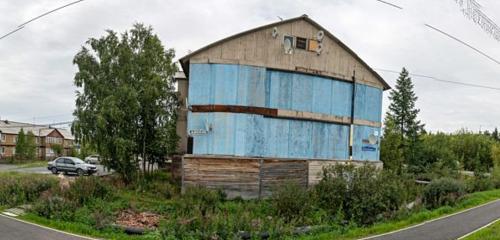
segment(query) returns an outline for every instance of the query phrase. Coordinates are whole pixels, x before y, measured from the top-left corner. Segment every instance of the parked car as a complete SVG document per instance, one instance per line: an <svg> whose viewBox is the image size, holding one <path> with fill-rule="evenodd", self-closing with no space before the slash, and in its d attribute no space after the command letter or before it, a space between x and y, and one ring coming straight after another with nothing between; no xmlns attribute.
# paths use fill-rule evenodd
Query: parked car
<svg viewBox="0 0 500 240"><path fill-rule="evenodd" d="M60 172L69 173L69 172L76 173L80 176L84 175L85 174L91 175L96 172L97 172L97 168L95 165L86 163L82 160L78 158L72 157L60 157L52 161L48 162L48 170L49 170L54 174L56 174Z"/></svg>
<svg viewBox="0 0 500 240"><path fill-rule="evenodd" d="M91 156L87 156L84 160L86 163L93 164L99 164L100 162L100 156L98 155L89 155Z"/></svg>

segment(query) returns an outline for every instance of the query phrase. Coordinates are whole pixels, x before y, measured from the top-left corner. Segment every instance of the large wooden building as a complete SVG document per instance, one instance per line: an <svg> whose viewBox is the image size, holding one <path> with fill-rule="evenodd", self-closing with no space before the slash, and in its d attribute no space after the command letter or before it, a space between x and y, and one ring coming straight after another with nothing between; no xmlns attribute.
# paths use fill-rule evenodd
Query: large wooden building
<svg viewBox="0 0 500 240"><path fill-rule="evenodd" d="M247 198L268 196L275 185L287 181L296 181L306 186L317 183L322 166L344 162L367 162L379 165L379 145L383 91L389 89L389 85L355 53L328 31L305 15L274 23L243 32L216 42L191 53L179 60L186 75L180 82L179 88L185 108L181 109L178 132L182 135L181 148L185 153L182 162L182 186L199 185L224 189L231 197L240 196Z"/></svg>

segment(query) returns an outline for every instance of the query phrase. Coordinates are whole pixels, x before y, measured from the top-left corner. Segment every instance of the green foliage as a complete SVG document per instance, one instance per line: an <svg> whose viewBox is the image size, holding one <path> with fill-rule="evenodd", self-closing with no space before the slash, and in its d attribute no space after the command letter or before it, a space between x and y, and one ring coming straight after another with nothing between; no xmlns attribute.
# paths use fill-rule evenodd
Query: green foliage
<svg viewBox="0 0 500 240"><path fill-rule="evenodd" d="M384 164L384 168L393 170L402 171L404 160L403 150L402 148L403 144L403 140L395 124L397 124L391 119L386 117L384 124L385 125L384 129L384 133L381 140L381 144L380 149L381 147L380 158Z"/></svg>
<svg viewBox="0 0 500 240"><path fill-rule="evenodd" d="M26 134L22 128L18 134L15 149L15 155L18 160L31 160L35 159L36 155L36 139L34 134L30 131Z"/></svg>
<svg viewBox="0 0 500 240"><path fill-rule="evenodd" d="M25 203L34 201L44 192L56 185L57 181L55 178L47 176L37 175L8 174L0 174L0 206L4 205L9 206L13 206Z"/></svg>
<svg viewBox="0 0 500 240"><path fill-rule="evenodd" d="M295 182L290 182L279 186L273 193L272 200L273 206L278 216L282 217L286 222L291 222L295 220L299 222L303 222L304 218L310 214L313 209L312 207L313 201L312 197L305 187L301 186Z"/></svg>
<svg viewBox="0 0 500 240"><path fill-rule="evenodd" d="M89 202L95 199L111 199L113 196L113 191L111 186L107 183L103 182L101 178L94 176L90 176L88 177L81 177L72 182L67 190L63 191L63 196L70 201L80 206L84 205Z"/></svg>
<svg viewBox="0 0 500 240"><path fill-rule="evenodd" d="M224 192L220 190L216 190L210 189L203 187L197 186L194 186L186 188L183 198L182 205L183 212L198 211L204 218L208 214L214 212L216 208L219 203L225 200L226 196Z"/></svg>
<svg viewBox="0 0 500 240"><path fill-rule="evenodd" d="M472 177L466 180L465 185L466 183L466 191L470 193L483 191L495 189L495 183L492 179L491 177L486 174L482 173L477 173Z"/></svg>
<svg viewBox="0 0 500 240"><path fill-rule="evenodd" d="M411 187L411 181L398 176L392 172L381 172L369 165L358 167L351 165L337 165L324 169L323 178L315 188L319 206L328 211L333 218L340 213L347 220L353 220L356 224L367 225L381 219L383 214L390 214L398 210L403 204L409 200L411 195L409 191Z"/></svg>
<svg viewBox="0 0 500 240"><path fill-rule="evenodd" d="M433 181L424 189L423 198L425 205L430 208L434 208L445 205L452 205L465 194L465 187L463 183L457 180L449 178L442 178Z"/></svg>
<svg viewBox="0 0 500 240"><path fill-rule="evenodd" d="M387 143L382 143L381 156L387 157L387 161L383 157L381 161L386 161L388 167L394 169L400 169L402 164L396 161L403 161L408 164L411 170L415 169L417 171L421 168L422 162L419 153L419 136L424 130L424 125L417 118L420 110L416 108L415 104L418 98L413 90L413 84L408 72L404 67L397 80L395 88L390 93L389 99L391 100L385 119L384 136L387 135L383 140Z"/></svg>
<svg viewBox="0 0 500 240"><path fill-rule="evenodd" d="M51 148L56 156L62 156L64 148L63 147L61 144L51 144Z"/></svg>
<svg viewBox="0 0 500 240"><path fill-rule="evenodd" d="M26 136L26 148L25 150L26 154L26 158L32 160L36 158L37 154L37 148L36 137L32 131L29 131Z"/></svg>
<svg viewBox="0 0 500 240"><path fill-rule="evenodd" d="M165 49L157 35L153 34L152 28L137 23L131 30L120 35L108 29L107 35L98 39L94 38L89 39L87 43L75 57L73 61L78 67L74 83L79 89L77 94L75 115L76 119L72 127L75 136L82 145L91 145L103 159L103 164L117 171L128 184L137 176L139 156L143 159L143 171L149 171L146 167L153 163L161 163L165 160L167 155L174 153L177 143L178 137L175 133L175 129L177 101L172 77L177 69L173 62L174 54L174 49Z"/></svg>

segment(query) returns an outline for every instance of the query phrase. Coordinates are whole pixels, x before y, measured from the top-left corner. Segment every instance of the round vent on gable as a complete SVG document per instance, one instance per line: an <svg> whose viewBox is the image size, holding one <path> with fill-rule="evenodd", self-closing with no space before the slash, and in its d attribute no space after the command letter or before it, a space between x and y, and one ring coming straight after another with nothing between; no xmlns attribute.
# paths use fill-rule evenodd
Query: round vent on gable
<svg viewBox="0 0 500 240"><path fill-rule="evenodd" d="M279 36L278 28L276 27L274 27L272 31L272 36L273 38L277 38L278 34Z"/></svg>
<svg viewBox="0 0 500 240"><path fill-rule="evenodd" d="M321 29L320 32L319 30L316 36L316 38L318 41L322 41L324 37L324 33Z"/></svg>

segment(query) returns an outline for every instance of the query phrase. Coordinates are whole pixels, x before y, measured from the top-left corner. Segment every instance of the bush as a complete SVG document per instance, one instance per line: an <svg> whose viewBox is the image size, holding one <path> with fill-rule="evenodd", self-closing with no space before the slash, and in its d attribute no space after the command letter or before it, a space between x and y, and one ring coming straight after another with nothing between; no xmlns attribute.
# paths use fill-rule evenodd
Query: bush
<svg viewBox="0 0 500 240"><path fill-rule="evenodd" d="M423 200L425 204L428 208L436 208L445 205L451 205L462 197L465 193L465 187L463 183L457 180L449 178L441 178L431 182L424 190L423 196Z"/></svg>
<svg viewBox="0 0 500 240"><path fill-rule="evenodd" d="M187 187L181 201L181 206L183 213L198 212L204 217L206 217L208 213L215 211L218 203L225 201L226 197L225 193L221 190L210 189L200 186L190 186L192 187Z"/></svg>
<svg viewBox="0 0 500 240"><path fill-rule="evenodd" d="M36 215L44 217L48 219L54 219L66 221L73 221L75 217L75 212L76 206L70 202L63 198L56 196L48 196L43 198L42 198L33 205L31 212L35 213Z"/></svg>
<svg viewBox="0 0 500 240"><path fill-rule="evenodd" d="M35 201L42 193L57 185L57 179L51 176L33 175L11 174L0 174L0 205L12 206Z"/></svg>
<svg viewBox="0 0 500 240"><path fill-rule="evenodd" d="M410 187L410 181L391 172L384 172L376 170L373 166L366 165L357 167L353 165L336 165L323 169L323 179L315 187L315 192L319 207L324 209L330 214L330 218L338 221L347 220L352 220L358 224L365 225L370 224L384 217L383 214L390 214L396 211L413 196L409 191Z"/></svg>
<svg viewBox="0 0 500 240"><path fill-rule="evenodd" d="M272 203L277 215L284 218L285 222L290 222L294 220L302 221L305 217L311 213L312 207L313 202L310 194L305 187L300 186L297 182L290 182L280 186L274 192L272 198Z"/></svg>
<svg viewBox="0 0 500 240"><path fill-rule="evenodd" d="M171 179L170 174L160 171L155 171L155 172L140 178L132 185L132 189L138 192L145 193L149 193L161 198L165 199L169 199L179 193L178 188L172 183Z"/></svg>
<svg viewBox="0 0 500 240"><path fill-rule="evenodd" d="M73 182L71 183L69 188L62 192L63 197L76 204L80 206L84 205L94 199L109 199L113 197L112 186L104 180L98 177L91 176L89 177L82 177L78 178Z"/></svg>
<svg viewBox="0 0 500 240"><path fill-rule="evenodd" d="M476 176L466 180L466 188L467 192L471 193L480 191L484 191L494 189L496 184L491 177L486 175L487 174L479 173L474 175Z"/></svg>

